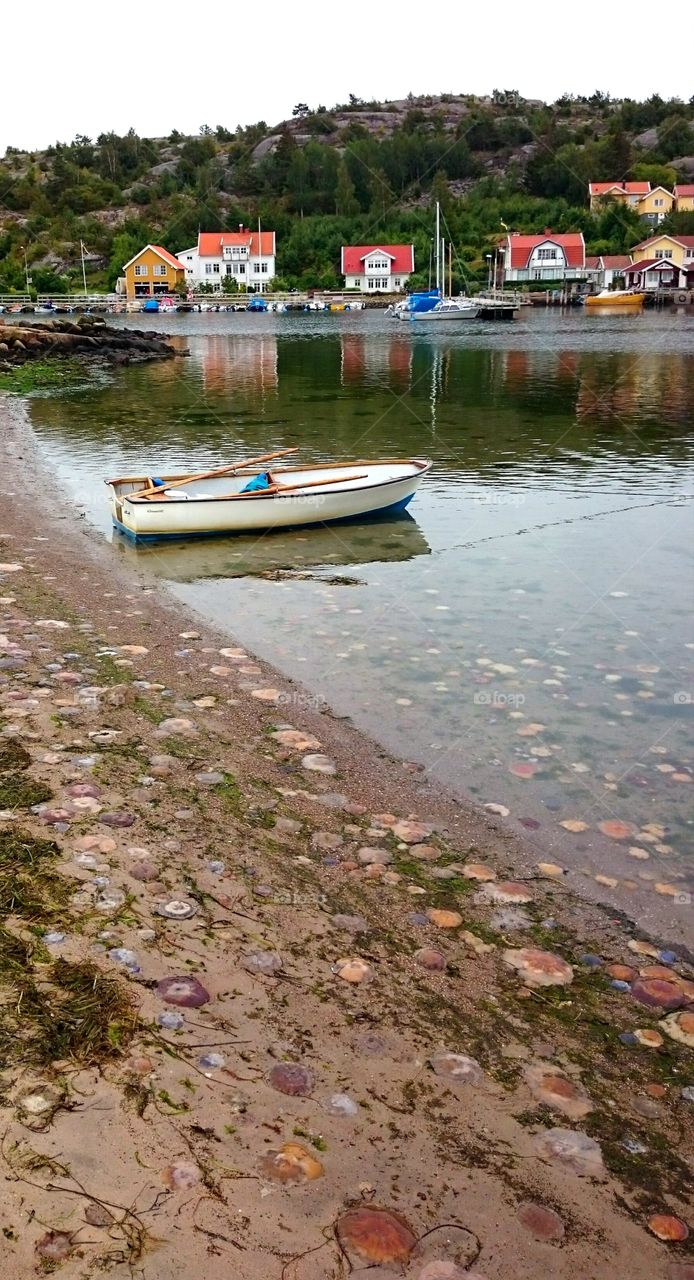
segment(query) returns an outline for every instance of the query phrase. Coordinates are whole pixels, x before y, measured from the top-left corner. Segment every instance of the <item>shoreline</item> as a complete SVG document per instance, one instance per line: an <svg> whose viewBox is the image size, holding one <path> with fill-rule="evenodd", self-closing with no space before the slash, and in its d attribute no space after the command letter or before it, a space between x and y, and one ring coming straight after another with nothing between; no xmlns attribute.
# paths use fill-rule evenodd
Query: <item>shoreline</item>
<svg viewBox="0 0 694 1280"><path fill-rule="evenodd" d="M348 1256L356 1274L424 1280L608 1277L628 1273L636 1280L691 1280L685 1242L663 1244L649 1218L686 1212L685 1132L691 1124L692 1057L668 1030L694 1000L691 971L604 908L574 894L560 868L535 864L508 831L428 784L342 720L290 701L295 686L186 611L142 573L125 575L107 545L89 536L77 512L57 504L27 509L17 486L40 465L23 406L0 400L8 424L2 524L3 742L19 747L12 785L32 780L35 813L23 789L5 810L0 829L57 841L55 901L29 908L13 893L12 938L33 938L24 1016L30 1025L50 959L50 993L85 964L110 978L113 1017L100 1048L76 1038L48 1063L27 1045L5 1072L5 1161L13 1228L0 1276L30 1276L37 1259L60 1261L67 1280L102 1266L120 1280L138 1265L149 1280L227 1277L240 1267L246 1280L338 1280ZM361 1212L362 1242L349 1241L345 1213ZM556 1128L574 1133L570 1155L551 1147ZM548 958L528 977L528 947ZM376 1222L375 1205L397 1216ZM181 1012L181 1028L160 1015ZM629 991L646 983L648 1001ZM651 1039L624 1041L642 1028ZM78 893L62 901L65 880ZM1 986L20 980L0 970Z"/></svg>
<svg viewBox="0 0 694 1280"><path fill-rule="evenodd" d="M643 921L642 934L674 948L693 958L694 940L684 907L674 912L672 897L655 895L652 889L633 879L627 892L622 875L614 888L610 883L611 873L602 848L589 843L567 863L559 833L544 832L540 838L527 834L513 816L503 817L475 799L444 784L428 781L425 764L409 761L345 717L334 713L329 704L322 714L310 710L312 691L299 680L278 670L271 661L254 653L253 660L268 683L279 690L282 702L291 707L291 721L313 735L325 737L327 746L339 761L341 770L360 789L366 779L374 781L369 803L376 803L379 790L394 790L403 807L425 814L453 839L468 841L482 852L502 850L508 872L527 876L544 860L558 860L563 871L562 884L578 900L596 911L634 924ZM0 414L8 413L25 464L28 457L44 492L49 491L56 511L60 511L60 536L72 545L64 551L85 554L98 570L112 577L126 592L133 584L133 573L123 567L96 527L89 530L88 520L73 506L63 507L64 497L43 466L29 417L28 402L0 394ZM231 625L227 629L182 599L183 595L143 569L134 571L141 588L150 590L149 604L187 613L191 625L203 627L211 642L240 644ZM53 518L45 501L41 510L32 509L39 537ZM10 462L7 479L18 483L23 468L13 469Z"/></svg>

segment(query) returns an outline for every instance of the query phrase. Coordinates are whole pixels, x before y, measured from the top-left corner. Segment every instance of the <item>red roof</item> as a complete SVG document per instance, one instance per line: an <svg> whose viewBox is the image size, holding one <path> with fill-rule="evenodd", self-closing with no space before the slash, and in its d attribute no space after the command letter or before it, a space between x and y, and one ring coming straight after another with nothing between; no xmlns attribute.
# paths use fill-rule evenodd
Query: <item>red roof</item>
<svg viewBox="0 0 694 1280"><path fill-rule="evenodd" d="M664 233L654 235L635 246L633 251L646 248L664 238L668 239L684 247L690 248L694 248L694 235L674 235L663 232Z"/></svg>
<svg viewBox="0 0 694 1280"><path fill-rule="evenodd" d="M385 255L390 259L390 270L392 274L403 273L410 273L414 271L414 247L410 245L381 245L342 246L341 253L341 274L364 274L364 259L370 254L375 251Z"/></svg>
<svg viewBox="0 0 694 1280"><path fill-rule="evenodd" d="M628 269L630 274L640 273L654 268L661 269L674 269L678 271L685 269L679 266L671 259L655 258L653 259L643 260L633 263Z"/></svg>
<svg viewBox="0 0 694 1280"><path fill-rule="evenodd" d="M604 269L613 270L628 268L631 264L632 260L630 255L601 255L600 261Z"/></svg>
<svg viewBox="0 0 694 1280"><path fill-rule="evenodd" d="M273 256L275 252L275 231L261 231L259 241L259 232L245 229L235 232L199 232L198 241L198 252L201 257L222 257L224 246L247 246L250 256Z"/></svg>
<svg viewBox="0 0 694 1280"><path fill-rule="evenodd" d="M690 184L678 184L674 186L674 193L676 197L694 197L694 185Z"/></svg>
<svg viewBox="0 0 694 1280"><path fill-rule="evenodd" d="M165 261L170 266L177 270L182 270L182 264L179 259L175 257L164 248L160 246L152 244L148 244L128 261L121 270L124 270L139 258L148 249L153 251Z"/></svg>
<svg viewBox="0 0 694 1280"><path fill-rule="evenodd" d="M585 266L591 269L595 269L599 268L600 264L600 258L596 256L587 256L585 259Z"/></svg>
<svg viewBox="0 0 694 1280"><path fill-rule="evenodd" d="M589 183L589 191L590 195L603 195L612 191L616 191L627 194L636 195L644 195L650 192L650 182L646 181L614 181L610 182L593 182Z"/></svg>
<svg viewBox="0 0 694 1280"><path fill-rule="evenodd" d="M585 247L582 232L561 234L546 233L537 235L512 234L506 240L510 246L511 268L527 268L533 250L540 246L556 246L562 249L568 268L583 268L585 264Z"/></svg>

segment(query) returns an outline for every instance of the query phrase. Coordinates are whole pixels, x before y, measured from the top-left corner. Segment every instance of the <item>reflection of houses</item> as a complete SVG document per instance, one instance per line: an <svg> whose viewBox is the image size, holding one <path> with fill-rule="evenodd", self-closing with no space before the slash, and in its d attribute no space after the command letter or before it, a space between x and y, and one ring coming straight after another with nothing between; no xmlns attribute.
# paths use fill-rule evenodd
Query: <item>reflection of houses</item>
<svg viewBox="0 0 694 1280"><path fill-rule="evenodd" d="M184 280L183 268L177 258L160 246L148 244L123 266L127 296L129 300L134 298L165 295L174 291Z"/></svg>
<svg viewBox="0 0 694 1280"><path fill-rule="evenodd" d="M667 377L663 378L663 356L658 353L642 352L636 361L627 353L613 353L581 359L575 417L593 428L613 417L616 430L622 427L629 437L630 431L628 424L661 417L670 422L688 423L691 413L691 395L688 377L690 358L686 353L669 352L667 362ZM637 437L631 437L632 444Z"/></svg>
<svg viewBox="0 0 694 1280"><path fill-rule="evenodd" d="M555 234L548 228L542 235L527 235L513 232L509 234L501 245L503 256L503 272L505 282L550 281L586 280L590 274L586 269L585 246L582 232Z"/></svg>
<svg viewBox="0 0 694 1280"><path fill-rule="evenodd" d="M209 285L215 291L222 291L224 279L233 280L241 291L251 289L262 293L275 275L275 231L252 231L240 225L238 232L199 232L197 245L179 252L177 256L184 268L186 283L193 289L200 284Z"/></svg>
<svg viewBox="0 0 694 1280"><path fill-rule="evenodd" d="M368 337L363 334L341 333L341 380L343 385L385 381L409 385L411 370L413 345L411 341L394 333L385 337Z"/></svg>
<svg viewBox="0 0 694 1280"><path fill-rule="evenodd" d="M239 394L246 394L250 397L261 397L269 391L276 391L278 384L278 356L276 335L268 333L243 335L207 335L203 344L192 344L191 353L200 363L205 396Z"/></svg>
<svg viewBox="0 0 694 1280"><path fill-rule="evenodd" d="M633 263L625 270L625 282L628 287L643 289L651 292L668 289L676 290L694 286L694 236L678 236L660 234L643 241L632 249Z"/></svg>
<svg viewBox="0 0 694 1280"><path fill-rule="evenodd" d="M600 255L596 257L586 257L586 267L593 273L593 281L598 289L611 288L617 278L623 278L626 270L632 263L631 255Z"/></svg>
<svg viewBox="0 0 694 1280"><path fill-rule="evenodd" d="M414 247L410 245L364 245L360 246L341 246L341 272L345 278L345 288L359 288L364 292L401 292L405 287L414 269Z"/></svg>

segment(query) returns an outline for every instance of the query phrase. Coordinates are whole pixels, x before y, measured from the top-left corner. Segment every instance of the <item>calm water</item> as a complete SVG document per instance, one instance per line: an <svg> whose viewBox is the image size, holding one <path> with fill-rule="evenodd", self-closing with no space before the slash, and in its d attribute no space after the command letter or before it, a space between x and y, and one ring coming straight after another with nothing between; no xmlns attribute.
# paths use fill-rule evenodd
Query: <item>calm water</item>
<svg viewBox="0 0 694 1280"><path fill-rule="evenodd" d="M682 313L619 317L531 310L511 325L469 324L445 333L413 333L375 313L335 316L204 315L154 318L151 326L178 334L190 359L118 372L112 381L33 402L33 420L47 458L104 537L111 537L102 477L136 471L199 470L274 447L299 444L302 458L429 455L435 466L406 517L387 522L137 551L115 538L115 552L171 582L178 595L374 734L381 741L463 795L504 807L534 835L540 855L614 879L626 901L635 883L686 932L692 877L692 562L694 471L694 317ZM628 824L627 838L615 840L599 828L605 822Z"/></svg>

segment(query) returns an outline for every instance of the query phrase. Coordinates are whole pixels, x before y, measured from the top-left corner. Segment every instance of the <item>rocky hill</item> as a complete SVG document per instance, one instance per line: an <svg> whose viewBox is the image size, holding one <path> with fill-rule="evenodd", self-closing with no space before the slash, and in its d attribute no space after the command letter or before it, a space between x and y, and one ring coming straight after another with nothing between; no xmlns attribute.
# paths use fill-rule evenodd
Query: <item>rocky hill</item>
<svg viewBox="0 0 694 1280"><path fill-rule="evenodd" d="M84 242L91 286L112 285L126 259L145 242L155 240L176 252L194 241L199 227L213 229L261 220L278 232L278 270L285 285L337 285L340 243L377 239L414 241L420 266L427 264L431 231L428 209L434 199L440 199L461 272L482 271L485 252L496 243L502 222L522 230L582 228L594 252L622 251L638 237L639 225L608 210L601 220L591 219L586 198L587 181L632 177L668 184L694 176L694 100L613 100L603 93L546 104L502 89L485 98L456 93L372 103L353 98L330 109L297 102L291 118L270 126L263 121L248 127L203 126L195 137L173 132L164 139L106 133L93 140L83 135L32 154L9 147L0 168L0 292L24 289L28 267L35 288L56 292L81 284L80 241Z"/></svg>

